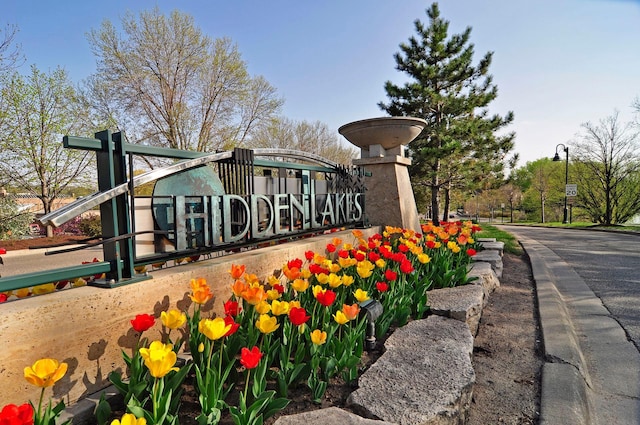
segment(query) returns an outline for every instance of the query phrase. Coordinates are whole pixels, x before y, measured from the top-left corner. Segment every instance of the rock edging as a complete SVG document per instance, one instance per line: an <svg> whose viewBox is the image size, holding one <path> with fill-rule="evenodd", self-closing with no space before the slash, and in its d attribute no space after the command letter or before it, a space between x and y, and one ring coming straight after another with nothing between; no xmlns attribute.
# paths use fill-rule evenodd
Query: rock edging
<svg viewBox="0 0 640 425"><path fill-rule="evenodd" d="M469 274L478 277L474 284L461 287L430 291L429 302L434 314L424 319L411 322L391 335L385 344L385 353L359 378L359 388L350 395L347 402L360 416L335 408L327 409L279 418L274 425L286 425L304 423L308 425L369 424L372 418L381 419L376 424L421 425L460 425L465 423L472 396L472 392L475 376L472 365L473 340L487 297L499 284L496 270L502 271L502 244L493 240L486 240L488 254L477 258ZM482 262L483 257L490 258L490 262Z"/></svg>

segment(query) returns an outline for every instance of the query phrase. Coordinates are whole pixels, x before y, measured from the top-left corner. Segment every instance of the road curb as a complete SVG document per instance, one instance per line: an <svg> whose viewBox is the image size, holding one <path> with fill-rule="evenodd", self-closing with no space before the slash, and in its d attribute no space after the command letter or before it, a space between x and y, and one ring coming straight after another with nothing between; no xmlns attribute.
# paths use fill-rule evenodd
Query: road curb
<svg viewBox="0 0 640 425"><path fill-rule="evenodd" d="M535 283L543 342L545 363L542 372L540 425L591 424L591 385L583 354L581 350L571 317L548 268L545 257L547 248L537 242L520 236L519 241L529 257Z"/></svg>

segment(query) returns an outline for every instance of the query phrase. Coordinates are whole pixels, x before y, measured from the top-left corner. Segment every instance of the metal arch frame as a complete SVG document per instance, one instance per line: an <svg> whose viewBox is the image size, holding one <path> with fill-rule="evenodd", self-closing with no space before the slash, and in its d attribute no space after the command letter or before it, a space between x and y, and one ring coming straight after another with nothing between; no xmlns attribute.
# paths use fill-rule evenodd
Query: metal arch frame
<svg viewBox="0 0 640 425"><path fill-rule="evenodd" d="M60 226L74 217L92 209L97 206L120 195L126 194L130 189L130 183L123 183L103 192L97 192L76 201L41 217L39 221L44 225ZM219 153L208 154L192 159L188 159L160 169L150 171L134 177L132 187L135 188L155 180L189 169L209 163L231 158L232 150ZM254 150L254 156L285 157L301 160L312 161L336 170L340 169L340 164L334 162L317 155L289 149L261 148Z"/></svg>

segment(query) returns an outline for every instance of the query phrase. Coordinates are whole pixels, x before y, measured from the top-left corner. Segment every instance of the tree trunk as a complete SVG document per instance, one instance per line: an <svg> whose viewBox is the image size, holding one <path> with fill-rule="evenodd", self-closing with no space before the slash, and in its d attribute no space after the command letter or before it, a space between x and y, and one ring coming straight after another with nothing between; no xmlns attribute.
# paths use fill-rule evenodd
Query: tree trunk
<svg viewBox="0 0 640 425"><path fill-rule="evenodd" d="M444 189L444 201L442 221L448 221L448 218L450 206L450 191L448 187Z"/></svg>
<svg viewBox="0 0 640 425"><path fill-rule="evenodd" d="M438 214L439 216L438 194L438 187L434 185L434 186L431 187L431 202L432 216L432 220L434 225L439 226L440 224Z"/></svg>

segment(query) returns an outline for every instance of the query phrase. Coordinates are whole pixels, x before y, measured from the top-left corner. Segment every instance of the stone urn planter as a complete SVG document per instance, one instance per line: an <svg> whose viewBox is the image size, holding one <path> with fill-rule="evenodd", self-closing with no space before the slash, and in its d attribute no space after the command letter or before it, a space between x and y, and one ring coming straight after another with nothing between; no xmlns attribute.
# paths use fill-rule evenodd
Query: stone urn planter
<svg viewBox="0 0 640 425"><path fill-rule="evenodd" d="M420 226L417 208L410 181L407 167L411 164L411 160L405 157L403 147L417 137L428 123L423 119L411 117L381 117L355 121L341 126L338 130L348 141L361 149L361 158L353 161L354 165L363 166L372 176L366 178L367 199L376 199L376 205L365 205L365 212L370 223L374 225L387 225L412 229L420 233Z"/></svg>
<svg viewBox="0 0 640 425"><path fill-rule="evenodd" d="M402 145L406 145L418 136L427 123L424 119L409 117L381 117L355 121L342 126L337 130L350 142L361 149L368 150L373 146L379 145L386 150L392 150Z"/></svg>

